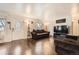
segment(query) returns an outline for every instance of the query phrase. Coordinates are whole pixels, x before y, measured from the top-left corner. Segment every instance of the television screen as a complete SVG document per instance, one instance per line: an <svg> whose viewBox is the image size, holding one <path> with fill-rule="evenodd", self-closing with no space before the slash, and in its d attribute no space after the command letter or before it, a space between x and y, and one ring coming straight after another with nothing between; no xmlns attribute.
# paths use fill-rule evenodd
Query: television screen
<svg viewBox="0 0 79 59"><path fill-rule="evenodd" d="M62 28L61 30L61 26L54 26L54 32L61 32Z"/></svg>
<svg viewBox="0 0 79 59"><path fill-rule="evenodd" d="M61 26L54 26L54 32L64 33L68 34L68 26L67 25L63 25Z"/></svg>
<svg viewBox="0 0 79 59"><path fill-rule="evenodd" d="M67 33L68 35L68 26L64 25L61 26L62 29L62 33Z"/></svg>
<svg viewBox="0 0 79 59"><path fill-rule="evenodd" d="M54 26L54 32L56 32L56 26Z"/></svg>

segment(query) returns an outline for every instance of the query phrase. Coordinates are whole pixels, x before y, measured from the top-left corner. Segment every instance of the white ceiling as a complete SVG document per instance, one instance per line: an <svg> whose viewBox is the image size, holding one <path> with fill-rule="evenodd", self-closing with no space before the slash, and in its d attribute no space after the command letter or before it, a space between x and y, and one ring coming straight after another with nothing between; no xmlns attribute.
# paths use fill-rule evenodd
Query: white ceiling
<svg viewBox="0 0 79 59"><path fill-rule="evenodd" d="M0 3L0 10L8 11L8 12L21 14L22 15L33 17L36 17L41 18L39 17L44 18L45 16L47 17L48 15L49 17L48 13L49 14L53 16L57 16L58 17L63 15L64 16L70 15L72 10L72 5L74 4L68 3L55 3L49 4L51 3L47 4L40 4L42 3L36 4L38 3L35 4L31 3L33 4L29 3L24 4L26 3ZM46 14L47 12L47 16L46 15ZM78 5L79 5L79 4L78 3Z"/></svg>

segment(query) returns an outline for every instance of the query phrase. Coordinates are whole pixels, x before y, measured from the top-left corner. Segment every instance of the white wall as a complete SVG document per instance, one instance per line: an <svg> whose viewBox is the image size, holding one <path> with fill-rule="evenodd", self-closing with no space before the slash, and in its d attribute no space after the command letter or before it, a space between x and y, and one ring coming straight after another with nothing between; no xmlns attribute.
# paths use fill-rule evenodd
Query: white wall
<svg viewBox="0 0 79 59"><path fill-rule="evenodd" d="M48 31L50 31L50 34L53 35L53 25L54 27L56 23L54 22L58 19L65 18L68 20L66 21L68 22L64 23L70 26L71 26L72 16L73 14L74 16L73 7L75 4L67 3L55 3L49 4L51 3L45 4L47 3L44 4L40 3L36 4L38 3L35 4L31 3L24 4L20 3L13 4L15 3L11 4L12 3L8 4L7 4L3 3L5 4L0 4L0 10L2 10L6 11L10 13L14 16L12 20L13 22L13 19L15 23L17 19L18 21L19 19L25 21L26 19L26 22L30 20L32 20L37 19L38 22L38 19L41 21L43 22L44 26L48 26ZM15 34L19 34L19 32L14 32ZM19 36L14 35L13 33L14 37L16 36L16 38ZM16 17L16 15L19 15L19 17ZM78 6L77 8L79 9ZM23 18L26 17L25 19ZM23 33L22 35L24 36ZM21 19L20 17L21 15ZM22 30L24 30L23 28Z"/></svg>
<svg viewBox="0 0 79 59"><path fill-rule="evenodd" d="M14 15L3 11L3 13L1 10L0 15L1 17L5 18L6 24L5 28L3 32L0 32L0 36L1 40L0 38L0 43L5 42L7 42L20 39L27 39L27 23L26 23L23 21L27 18L24 19L24 16L23 18L20 16ZM11 30L10 27L7 22L11 22ZM2 37L1 38L1 36L2 36Z"/></svg>

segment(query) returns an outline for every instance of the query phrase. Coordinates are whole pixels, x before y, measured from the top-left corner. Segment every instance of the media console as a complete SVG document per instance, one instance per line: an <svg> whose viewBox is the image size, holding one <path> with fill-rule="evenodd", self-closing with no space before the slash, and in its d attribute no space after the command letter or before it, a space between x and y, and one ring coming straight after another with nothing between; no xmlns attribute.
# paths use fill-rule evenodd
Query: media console
<svg viewBox="0 0 79 59"><path fill-rule="evenodd" d="M70 35L66 35L66 36L63 40L62 36L59 40L59 38L55 38L54 36L55 49L58 55L79 55L79 44L78 40L79 36Z"/></svg>
<svg viewBox="0 0 79 59"><path fill-rule="evenodd" d="M66 38L74 40L78 41L77 40L79 37L78 35L74 35L68 34L67 33Z"/></svg>

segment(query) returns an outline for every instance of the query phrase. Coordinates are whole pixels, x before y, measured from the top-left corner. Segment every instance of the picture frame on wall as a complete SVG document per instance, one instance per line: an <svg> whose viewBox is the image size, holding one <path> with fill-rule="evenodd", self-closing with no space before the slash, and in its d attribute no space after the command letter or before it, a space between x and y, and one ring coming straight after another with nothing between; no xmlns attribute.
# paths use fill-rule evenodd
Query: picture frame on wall
<svg viewBox="0 0 79 59"><path fill-rule="evenodd" d="M65 23L66 22L66 18L62 18L64 19L60 19L56 20L56 23Z"/></svg>

